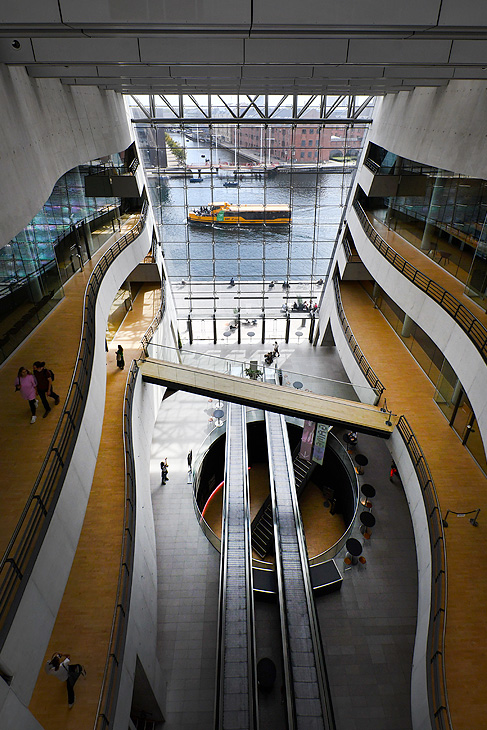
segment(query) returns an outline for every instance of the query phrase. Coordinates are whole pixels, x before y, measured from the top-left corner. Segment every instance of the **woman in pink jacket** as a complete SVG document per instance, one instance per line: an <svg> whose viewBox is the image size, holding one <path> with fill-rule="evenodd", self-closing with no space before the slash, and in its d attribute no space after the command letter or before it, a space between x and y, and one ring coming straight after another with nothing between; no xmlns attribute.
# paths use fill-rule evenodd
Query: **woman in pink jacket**
<svg viewBox="0 0 487 730"><path fill-rule="evenodd" d="M37 382L35 377L24 367L20 367L18 373L15 383L15 389L20 392L23 398L29 402L31 413L31 424L35 423L36 419L36 412L38 401L36 398L37 394Z"/></svg>

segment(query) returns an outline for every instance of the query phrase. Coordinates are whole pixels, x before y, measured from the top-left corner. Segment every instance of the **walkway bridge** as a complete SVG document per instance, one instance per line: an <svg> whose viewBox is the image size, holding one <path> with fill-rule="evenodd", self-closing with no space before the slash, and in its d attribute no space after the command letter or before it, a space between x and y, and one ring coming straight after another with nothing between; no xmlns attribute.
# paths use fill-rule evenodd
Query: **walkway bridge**
<svg viewBox="0 0 487 730"><path fill-rule="evenodd" d="M165 386L171 390L182 390L205 396L217 397L223 400L290 416L333 425L341 425L357 431L389 439L397 419L377 406L315 392L303 388L307 376L296 375L297 380L291 386L279 385L246 377L247 371L257 367L257 372L262 372L256 364L249 368L246 363L239 363L242 375L235 375L235 361L190 353L194 358L194 365L183 361L183 351L162 347L164 360L150 357L140 359L139 365L144 381ZM321 378L314 378L320 385L335 383ZM213 366L214 359L223 371L208 368ZM175 357L180 361L174 362Z"/></svg>

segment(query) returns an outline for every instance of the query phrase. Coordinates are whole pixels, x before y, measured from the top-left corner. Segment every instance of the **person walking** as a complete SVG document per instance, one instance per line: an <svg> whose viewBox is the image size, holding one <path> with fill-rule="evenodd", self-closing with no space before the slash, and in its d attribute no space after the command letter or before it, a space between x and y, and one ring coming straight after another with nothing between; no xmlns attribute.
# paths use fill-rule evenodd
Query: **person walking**
<svg viewBox="0 0 487 730"><path fill-rule="evenodd" d="M121 345L119 345L116 352L116 361L117 367L119 367L122 371L124 368L125 363L124 360L124 354L123 349Z"/></svg>
<svg viewBox="0 0 487 730"><path fill-rule="evenodd" d="M167 457L163 462L162 460L160 464L161 472L161 481L163 485L165 484L168 478L168 474Z"/></svg>
<svg viewBox="0 0 487 730"><path fill-rule="evenodd" d="M29 402L31 413L31 424L35 423L36 419L36 412L38 403L37 396L37 382L35 376L28 371L24 366L19 368L17 377L15 381L15 390L20 392L22 397Z"/></svg>
<svg viewBox="0 0 487 730"><path fill-rule="evenodd" d="M37 361L33 363L34 373L37 383L37 390L40 398L45 409L44 418L48 415L51 409L46 397L48 396L54 399L55 405L58 405L60 401L60 397L53 391L52 383L54 375L52 371L45 367L45 362L41 361Z"/></svg>
<svg viewBox="0 0 487 730"><path fill-rule="evenodd" d="M187 458L188 467L188 471L191 471L192 465L192 451L191 449L188 453Z"/></svg>
<svg viewBox="0 0 487 730"><path fill-rule="evenodd" d="M279 346L277 341L275 341L274 344L274 349L273 351L274 357L279 357Z"/></svg>
<svg viewBox="0 0 487 730"><path fill-rule="evenodd" d="M66 682L67 686L68 705L71 709L75 701L74 686L80 676L86 677L86 669L80 664L70 664L70 655L56 652L46 664L45 669L46 673L55 677L60 681Z"/></svg>

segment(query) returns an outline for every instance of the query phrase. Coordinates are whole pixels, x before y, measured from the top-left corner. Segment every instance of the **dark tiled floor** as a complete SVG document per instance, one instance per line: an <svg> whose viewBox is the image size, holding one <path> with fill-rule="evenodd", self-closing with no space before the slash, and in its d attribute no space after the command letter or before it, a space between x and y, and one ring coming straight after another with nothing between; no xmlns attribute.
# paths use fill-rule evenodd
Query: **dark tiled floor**
<svg viewBox="0 0 487 730"><path fill-rule="evenodd" d="M393 484L389 480L390 455L382 439L359 435L359 451L366 454L369 460L364 476L359 481L374 484L377 493L373 501L373 513L377 519L370 540L364 540L357 525L353 535L363 542L367 566L356 565L344 571L343 552L335 559L344 579L341 591L317 600L324 648L338 730L353 730L363 727L366 720L373 721L374 730L411 730L410 697L410 678L417 609L417 569L412 527L406 500L398 479Z"/></svg>
<svg viewBox="0 0 487 730"><path fill-rule="evenodd" d="M367 455L369 463L362 481L373 483L377 491L373 511L377 521L370 541L365 541L366 568L355 566L345 571L341 592L318 598L317 605L338 730L353 730L369 725L376 730L410 730L410 678L417 605L417 572L412 529L406 500L399 482L389 483L390 456L384 441L360 435L359 450ZM219 555L202 534L195 517L190 486L187 482L186 454L191 447L194 456L211 426L208 421L213 406L205 398L179 393L164 401L154 430L152 469L152 485L158 556L158 651L167 685L166 729L170 730L209 729L213 727L214 680L216 645ZM281 346L282 360L297 373L300 369L338 380L346 378L334 348L310 348L306 342L297 346ZM272 605L257 605L256 616L261 621L257 631L258 657L268 655L279 657L277 613ZM283 726L283 709L280 703L280 685L277 681L274 696L260 697L262 708L262 727L277 729ZM168 456L170 480L160 487L159 461ZM257 349L247 345L242 356L256 358ZM340 571L344 568L342 553L336 559ZM197 350L211 352L213 347L200 345ZM224 355L225 347L218 345L219 354ZM358 527L354 534L362 540Z"/></svg>

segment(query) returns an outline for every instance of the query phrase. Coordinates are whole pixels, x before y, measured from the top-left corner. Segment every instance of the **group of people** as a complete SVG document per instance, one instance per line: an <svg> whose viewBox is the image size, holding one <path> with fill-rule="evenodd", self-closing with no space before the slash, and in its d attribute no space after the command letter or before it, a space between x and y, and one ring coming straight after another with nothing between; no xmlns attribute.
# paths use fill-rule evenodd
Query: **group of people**
<svg viewBox="0 0 487 730"><path fill-rule="evenodd" d="M52 370L46 367L45 361L35 361L33 365L33 373L23 366L20 367L15 381L15 390L20 393L23 398L28 401L31 413L31 425L36 422L37 417L38 397L42 401L45 411L43 415L44 418L50 413L51 407L47 399L48 397L54 400L54 404L58 405L60 401L59 395L54 392L53 386L54 374Z"/></svg>
<svg viewBox="0 0 487 730"><path fill-rule="evenodd" d="M305 301L303 302L294 302L292 306L292 310L294 311L315 312L319 308L318 307L317 303L313 304L309 304Z"/></svg>
<svg viewBox="0 0 487 730"><path fill-rule="evenodd" d="M275 358L279 357L279 348L277 340L276 342L275 340L273 350L267 353L264 357L265 364L270 365L272 365Z"/></svg>
<svg viewBox="0 0 487 730"><path fill-rule="evenodd" d="M33 373L24 366L19 368L15 382L15 389L29 404L31 415L30 423L33 424L37 421L37 409L40 399L45 410L43 416L45 419L51 410L48 398L54 399L54 404L58 405L60 401L60 396L54 391L53 382L55 377L53 371L47 367L45 361L35 361L33 364ZM123 348L119 344L116 354L116 361L117 367L123 370L125 365Z"/></svg>

